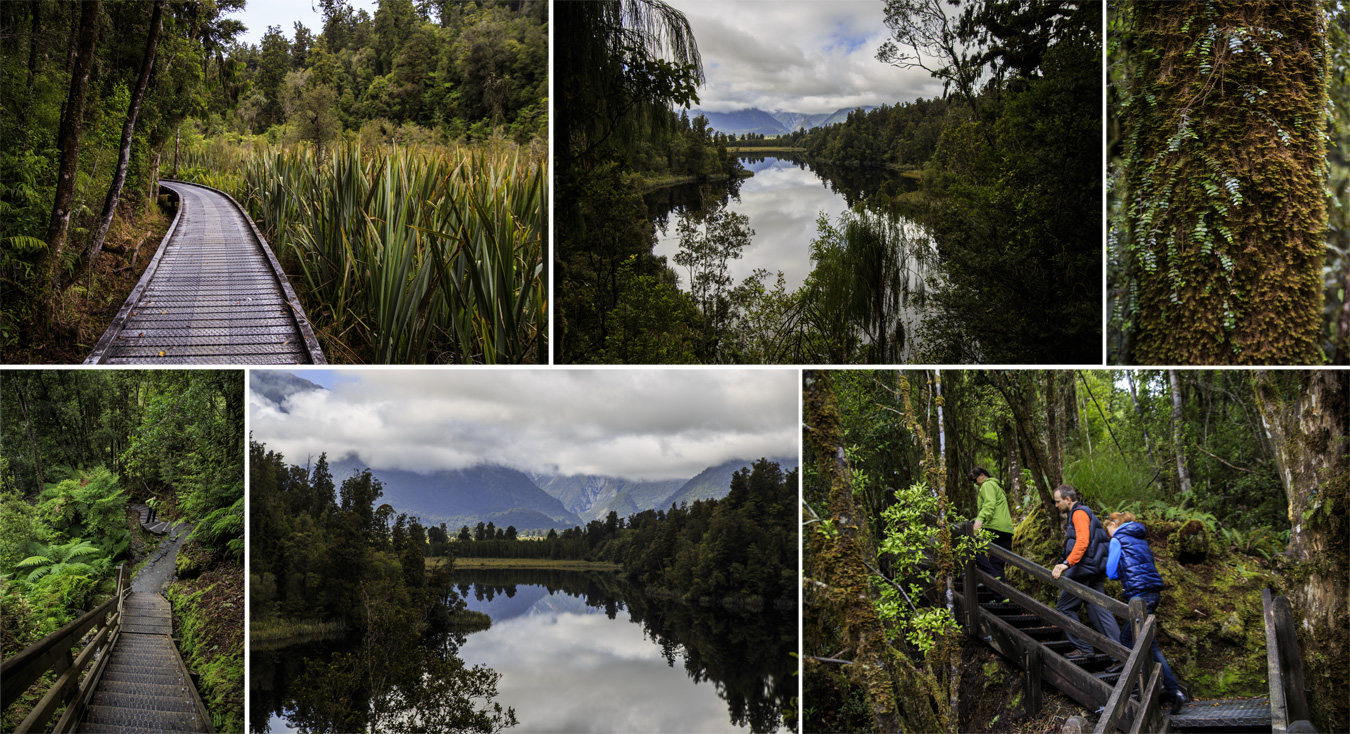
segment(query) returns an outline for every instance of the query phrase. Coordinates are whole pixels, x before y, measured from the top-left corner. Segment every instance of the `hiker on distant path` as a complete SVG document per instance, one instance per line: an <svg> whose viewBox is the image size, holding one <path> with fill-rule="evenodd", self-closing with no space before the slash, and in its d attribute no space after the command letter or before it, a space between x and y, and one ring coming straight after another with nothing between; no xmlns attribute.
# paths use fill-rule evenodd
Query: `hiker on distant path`
<svg viewBox="0 0 1350 734"><path fill-rule="evenodd" d="M1072 486L1064 484L1054 490L1053 499L1059 511L1069 516L1066 535L1065 558L1052 569L1052 576L1057 579L1063 576L1103 594L1110 537L1093 511L1080 502L1078 491ZM1087 612L1093 626L1112 641L1120 639L1120 630L1114 615L1095 604L1087 603ZM1086 601L1066 590L1061 590L1056 606L1059 612L1076 619L1076 609ZM1064 657L1071 660L1091 657L1095 649L1086 641L1076 637L1066 629L1065 634L1078 650ZM1107 670L1113 672L1123 666L1123 661L1117 661Z"/></svg>
<svg viewBox="0 0 1350 734"><path fill-rule="evenodd" d="M982 528L993 533L993 544L1011 552L1012 548L1013 529L1006 496L998 480L991 477L983 467L977 466L969 472L968 476L977 486L978 513L974 522L974 530L978 534ZM980 554L975 559L979 568L992 578L1003 580L1006 561L999 557Z"/></svg>
<svg viewBox="0 0 1350 734"><path fill-rule="evenodd" d="M1106 568L1107 577L1121 580L1123 590L1122 597L1127 604L1134 598L1142 598L1146 607L1146 614L1152 615L1160 602L1164 584L1157 570L1150 547L1146 539L1146 528L1129 512L1111 513L1105 525L1110 540ZM1163 693L1162 700L1164 706L1170 705L1172 715L1177 715L1187 700L1162 653L1155 636L1151 651L1153 660L1161 664ZM1133 633L1131 625L1127 624L1122 627L1119 641L1127 648L1133 647Z"/></svg>

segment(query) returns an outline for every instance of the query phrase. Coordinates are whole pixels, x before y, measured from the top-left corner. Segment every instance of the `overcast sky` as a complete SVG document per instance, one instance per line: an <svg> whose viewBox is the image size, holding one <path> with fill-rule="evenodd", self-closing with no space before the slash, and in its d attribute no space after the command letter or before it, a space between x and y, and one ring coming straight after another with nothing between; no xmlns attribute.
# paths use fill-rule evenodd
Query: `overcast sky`
<svg viewBox="0 0 1350 734"><path fill-rule="evenodd" d="M310 391L287 398L284 411L249 389L252 437L297 464L326 450L331 461L355 452L373 469L399 468L422 472L493 463L528 471L607 475L635 479L689 478L708 467L728 460L797 455L798 386L795 371L773 370L556 370L327 370L325 380L299 369L292 373L333 387L326 391Z"/></svg>
<svg viewBox="0 0 1350 734"><path fill-rule="evenodd" d="M247 30L235 38L240 44L259 45L269 25L278 25L288 40L294 40L294 21L301 21L316 37L323 29L323 18L318 0L248 0L243 11L225 16L242 21L247 26ZM377 4L376 0L348 0L348 4L356 10L364 9L373 17Z"/></svg>
<svg viewBox="0 0 1350 734"><path fill-rule="evenodd" d="M833 112L837 109L888 104L941 95L941 86L925 70L901 70L875 60L875 53L886 36L883 0L741 0L667 0L688 17L703 60L708 83L699 89L699 109L726 112L752 107L810 114Z"/></svg>

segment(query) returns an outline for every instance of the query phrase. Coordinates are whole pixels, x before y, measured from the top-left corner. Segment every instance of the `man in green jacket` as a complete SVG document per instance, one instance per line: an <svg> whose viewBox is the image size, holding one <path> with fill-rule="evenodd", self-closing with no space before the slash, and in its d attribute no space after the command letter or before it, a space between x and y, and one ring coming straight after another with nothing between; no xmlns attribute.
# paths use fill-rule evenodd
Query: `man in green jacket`
<svg viewBox="0 0 1350 734"><path fill-rule="evenodd" d="M1005 493L997 479L992 478L983 467L977 466L967 474L978 487L977 501L978 511L974 524L977 534L982 528L993 532L993 543L1009 551L1012 550L1013 527ZM1006 563L1003 559L982 554L976 557L976 562L980 569L993 578L1004 579L1004 568Z"/></svg>

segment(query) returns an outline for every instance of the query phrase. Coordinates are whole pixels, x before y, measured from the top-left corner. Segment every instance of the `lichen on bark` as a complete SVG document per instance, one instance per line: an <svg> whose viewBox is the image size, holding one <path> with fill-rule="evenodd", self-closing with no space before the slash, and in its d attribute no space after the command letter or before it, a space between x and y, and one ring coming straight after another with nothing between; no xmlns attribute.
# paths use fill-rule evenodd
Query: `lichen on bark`
<svg viewBox="0 0 1350 734"><path fill-rule="evenodd" d="M1121 95L1126 157L1125 229L1122 240L1137 283L1128 309L1135 331L1129 361L1142 364L1321 364L1318 342L1322 307L1321 267L1327 218L1325 188L1328 56L1325 15L1321 3L1200 0L1177 3L1146 2L1131 6L1128 35L1136 67Z"/></svg>

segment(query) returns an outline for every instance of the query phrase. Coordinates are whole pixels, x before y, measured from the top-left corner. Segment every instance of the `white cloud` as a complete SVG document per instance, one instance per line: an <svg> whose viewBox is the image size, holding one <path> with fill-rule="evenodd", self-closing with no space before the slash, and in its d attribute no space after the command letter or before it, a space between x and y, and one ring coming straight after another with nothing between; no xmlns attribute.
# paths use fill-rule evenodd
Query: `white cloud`
<svg viewBox="0 0 1350 734"><path fill-rule="evenodd" d="M287 398L284 412L250 391L252 436L296 462L326 451L332 459L355 452L374 469L398 468L426 472L492 462L528 471L559 471L566 474L601 474L638 479L689 477L711 465L736 458L796 455L798 387L794 370L541 370L340 370L333 391L307 391Z"/></svg>
<svg viewBox="0 0 1350 734"><path fill-rule="evenodd" d="M875 106L941 95L941 85L923 70L893 68L874 59L876 50L889 34L884 25L884 4L878 0L859 0L760 2L728 2L724 0L671 0L671 4L687 14L704 61L707 84L699 90L701 109L724 112L750 107L815 114L858 106Z"/></svg>

